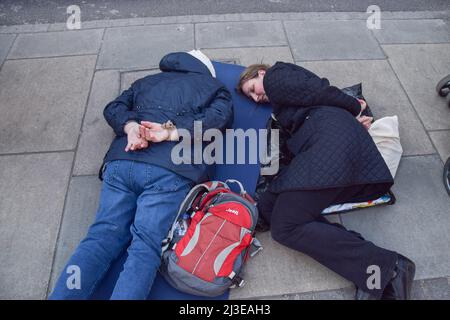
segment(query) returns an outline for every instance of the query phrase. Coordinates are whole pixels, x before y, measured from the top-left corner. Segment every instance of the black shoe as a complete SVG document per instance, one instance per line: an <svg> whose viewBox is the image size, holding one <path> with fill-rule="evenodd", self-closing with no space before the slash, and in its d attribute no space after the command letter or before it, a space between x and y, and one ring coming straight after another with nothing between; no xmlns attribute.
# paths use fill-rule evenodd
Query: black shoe
<svg viewBox="0 0 450 320"><path fill-rule="evenodd" d="M380 300L373 295L364 291L357 287L356 286L355 300Z"/></svg>
<svg viewBox="0 0 450 320"><path fill-rule="evenodd" d="M394 271L395 271L395 275L385 288L381 300L409 300L411 292L412 284L414 279L415 271L415 264L409 259L398 253L398 257Z"/></svg>

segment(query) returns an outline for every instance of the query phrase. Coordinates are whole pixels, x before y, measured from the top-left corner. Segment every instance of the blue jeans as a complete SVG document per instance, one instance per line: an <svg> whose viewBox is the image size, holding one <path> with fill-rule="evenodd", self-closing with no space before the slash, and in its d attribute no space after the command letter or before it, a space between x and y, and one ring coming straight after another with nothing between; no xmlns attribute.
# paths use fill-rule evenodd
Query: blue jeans
<svg viewBox="0 0 450 320"><path fill-rule="evenodd" d="M145 163L125 160L110 161L106 166L100 200L95 222L89 229L88 233L76 249L59 278L49 299L89 299L113 262L127 249L128 256L110 299L146 299L150 291L160 263L161 253L161 242L167 235L168 231L176 216L180 204L193 185L192 181L188 179L162 167Z"/></svg>

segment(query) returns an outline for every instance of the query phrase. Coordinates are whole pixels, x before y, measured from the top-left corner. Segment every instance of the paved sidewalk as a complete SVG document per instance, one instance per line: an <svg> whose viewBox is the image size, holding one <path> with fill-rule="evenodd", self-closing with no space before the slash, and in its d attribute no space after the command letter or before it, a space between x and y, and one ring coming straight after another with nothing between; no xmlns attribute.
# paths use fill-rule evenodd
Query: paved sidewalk
<svg viewBox="0 0 450 320"><path fill-rule="evenodd" d="M437 81L450 72L450 12L383 12L380 31L366 29L366 13L302 13L236 14L95 21L82 23L82 30L67 31L64 24L0 26L0 247L0 299L45 299L68 257L85 233L95 214L100 187L96 174L113 135L102 116L103 107L136 79L156 71L160 58L168 52L201 49L213 59L246 65L256 62L273 63L278 60L294 62L305 66L339 86L346 86L362 82L364 93L376 117L398 115L404 153L393 190L397 197L397 205L358 211L332 218L349 228L357 230L374 243L410 257L416 262L417 270L413 293L414 299L450 299L450 199L443 188L442 175L443 162L450 156L450 109L434 90ZM352 299L354 289L350 283L304 255L278 245L267 232L259 236L266 250L250 262L247 286L231 292L231 298L308 299Z"/></svg>

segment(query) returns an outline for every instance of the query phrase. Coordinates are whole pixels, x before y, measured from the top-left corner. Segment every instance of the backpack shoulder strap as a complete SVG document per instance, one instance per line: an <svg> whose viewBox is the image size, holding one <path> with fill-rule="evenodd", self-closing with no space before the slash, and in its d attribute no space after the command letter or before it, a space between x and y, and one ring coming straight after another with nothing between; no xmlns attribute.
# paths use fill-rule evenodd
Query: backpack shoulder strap
<svg viewBox="0 0 450 320"><path fill-rule="evenodd" d="M254 199L247 193L242 184L240 181L233 179L228 179L225 181L225 185L226 184L230 182L230 183L234 183L238 184L238 185L240 189L240 195L251 203L251 204L256 205L256 203Z"/></svg>

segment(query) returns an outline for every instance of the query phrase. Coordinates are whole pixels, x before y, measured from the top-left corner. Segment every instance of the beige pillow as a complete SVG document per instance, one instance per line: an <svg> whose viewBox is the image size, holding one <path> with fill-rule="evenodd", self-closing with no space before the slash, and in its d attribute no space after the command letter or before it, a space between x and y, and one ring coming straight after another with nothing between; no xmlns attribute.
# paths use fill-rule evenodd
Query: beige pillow
<svg viewBox="0 0 450 320"><path fill-rule="evenodd" d="M393 177L395 177L400 161L403 150L400 141L398 126L398 116L392 116L390 117L385 117L377 120L373 123L368 131L375 143L378 149L386 163Z"/></svg>

